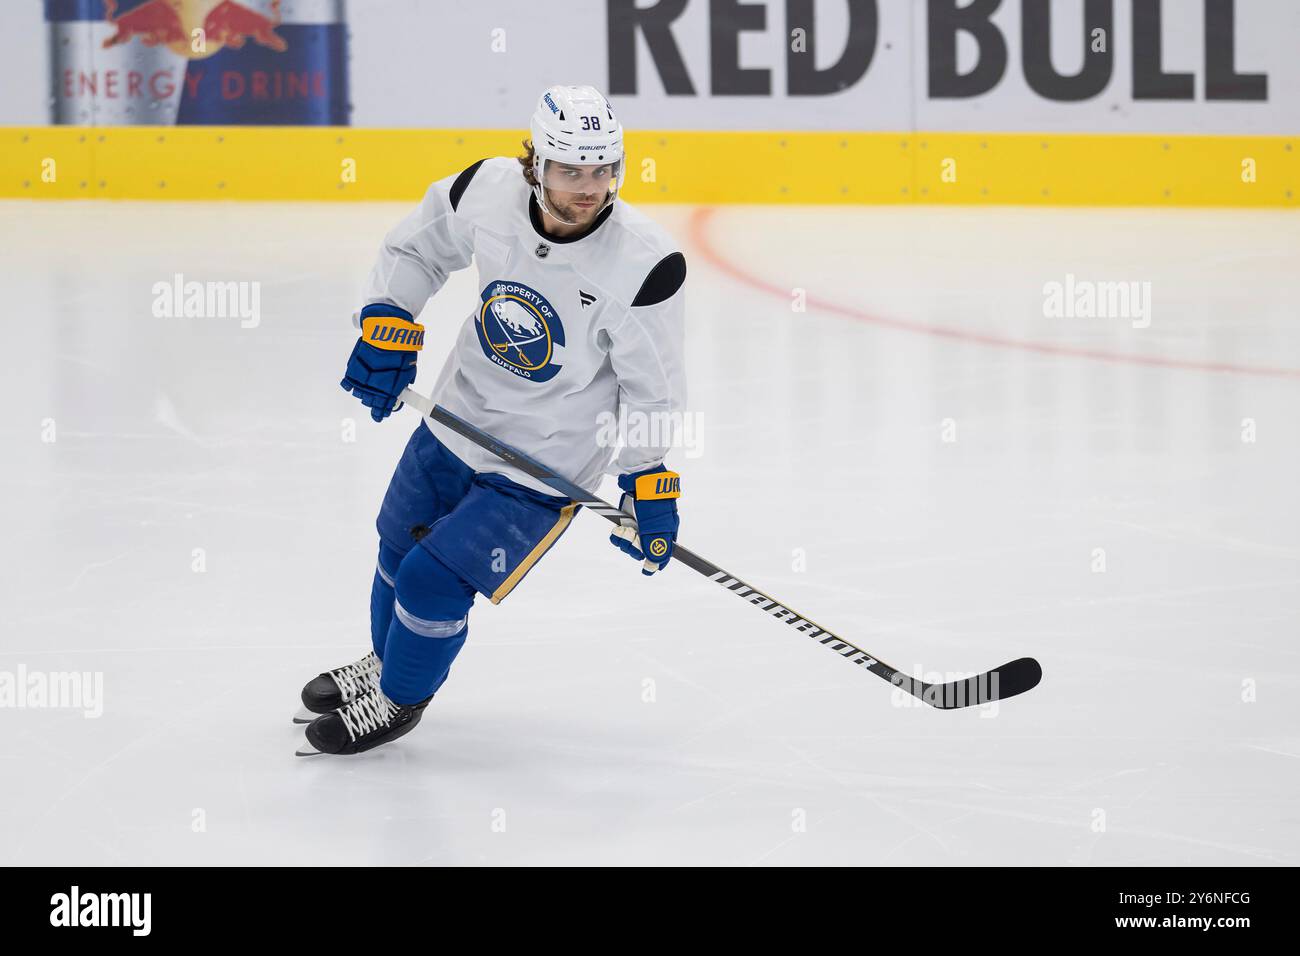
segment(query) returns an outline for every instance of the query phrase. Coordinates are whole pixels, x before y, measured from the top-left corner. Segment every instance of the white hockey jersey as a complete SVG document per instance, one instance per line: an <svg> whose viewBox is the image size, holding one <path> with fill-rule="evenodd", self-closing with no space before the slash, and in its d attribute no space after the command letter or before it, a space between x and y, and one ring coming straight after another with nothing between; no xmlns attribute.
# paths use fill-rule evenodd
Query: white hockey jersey
<svg viewBox="0 0 1300 956"><path fill-rule="evenodd" d="M592 491L603 473L630 473L661 463L668 450L665 446L622 447L616 463L607 436L622 404L631 422L640 414L671 415L684 407L684 258L663 230L620 199L601 213L592 229L575 239L550 237L542 231L540 210L515 158L490 158L431 185L420 205L388 234L368 281L364 302L393 304L416 316L452 272L476 262L481 290L437 379L432 397L437 403ZM425 419L438 439L475 471L500 473L523 485L552 495L556 492L441 425ZM663 436L668 431L659 427L644 433Z"/></svg>

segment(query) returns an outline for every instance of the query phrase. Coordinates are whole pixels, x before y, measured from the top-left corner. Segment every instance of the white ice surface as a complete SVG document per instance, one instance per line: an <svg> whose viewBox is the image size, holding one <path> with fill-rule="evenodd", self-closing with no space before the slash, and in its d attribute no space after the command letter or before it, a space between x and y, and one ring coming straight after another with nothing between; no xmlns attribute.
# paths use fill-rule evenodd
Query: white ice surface
<svg viewBox="0 0 1300 956"><path fill-rule="evenodd" d="M990 714L897 706L890 687L678 566L650 580L607 544L604 522L587 513L504 605L479 604L451 678L414 734L360 758L294 758L301 732L288 722L304 680L365 651L377 504L414 419L409 410L376 427L337 385L353 336L348 320L376 241L404 208L390 205L0 203L5 402L0 417L0 670L102 672L103 716L58 709L0 709L0 863L584 864L1300 864L1300 316L1300 218L1259 212L721 208L707 221L688 208L650 207L683 242L689 273L691 408L703 416L701 455L683 456L682 541L903 670L972 672L1027 654L1043 662L1043 685ZM1042 317L1042 285L1065 277L1152 282L1153 323ZM152 286L179 273L188 279L261 282L261 321L154 318ZM477 289L473 270L457 275L423 314L430 331L419 383L425 390ZM1116 353L1110 360L1060 353L1061 348Z"/></svg>

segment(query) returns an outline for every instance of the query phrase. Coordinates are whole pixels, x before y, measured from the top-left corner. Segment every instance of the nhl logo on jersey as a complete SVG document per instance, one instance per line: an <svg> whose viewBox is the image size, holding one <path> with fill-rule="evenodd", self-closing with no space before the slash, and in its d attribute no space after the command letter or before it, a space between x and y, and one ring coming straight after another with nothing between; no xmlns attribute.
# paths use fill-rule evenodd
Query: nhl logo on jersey
<svg viewBox="0 0 1300 956"><path fill-rule="evenodd" d="M538 244L535 250L535 255L539 258L546 258L551 250L551 246L543 242Z"/></svg>
<svg viewBox="0 0 1300 956"><path fill-rule="evenodd" d="M531 381L547 381L555 376L561 368L561 357L565 343L563 325L551 305L542 295L526 285L506 280L498 280L488 284L481 293L482 304L476 320L476 330L485 355L498 367Z"/></svg>

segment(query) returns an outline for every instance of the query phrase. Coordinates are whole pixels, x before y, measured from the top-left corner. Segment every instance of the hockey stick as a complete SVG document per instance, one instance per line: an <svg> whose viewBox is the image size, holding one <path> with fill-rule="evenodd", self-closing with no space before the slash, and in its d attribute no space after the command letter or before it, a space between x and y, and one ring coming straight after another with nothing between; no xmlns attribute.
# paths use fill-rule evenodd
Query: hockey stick
<svg viewBox="0 0 1300 956"><path fill-rule="evenodd" d="M932 706L942 709L954 709L1008 698L1024 693L1037 685L1042 677L1041 667L1035 659L1026 657L1009 662L994 670L963 679L941 684L930 684L910 677L680 545L674 544L673 558L768 613L780 621ZM528 455L501 442L407 387L401 394L402 401L578 503L616 524L628 515L559 475Z"/></svg>

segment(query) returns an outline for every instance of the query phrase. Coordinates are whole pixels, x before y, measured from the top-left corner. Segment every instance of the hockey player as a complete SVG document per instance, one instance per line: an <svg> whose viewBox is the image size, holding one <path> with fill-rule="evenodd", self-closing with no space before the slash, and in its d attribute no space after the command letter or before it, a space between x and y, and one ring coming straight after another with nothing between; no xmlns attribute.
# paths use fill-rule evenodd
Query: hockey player
<svg viewBox="0 0 1300 956"><path fill-rule="evenodd" d="M622 128L605 97L592 87L554 86L542 95L533 114L524 157L485 159L431 186L419 206L387 235L369 278L360 329L342 384L381 422L400 406L399 393L413 382L425 331L415 318L453 271L477 264L480 292L436 381L433 400L516 448L543 460L579 485L594 486L603 473L618 474L623 510L636 517L639 539L629 524L609 537L651 575L668 565L678 528L678 483L663 465L667 447L622 447L617 456L598 439L607 414L660 415L681 409L684 398L683 352L685 259L663 231L616 195L625 169ZM495 605L512 592L569 525L578 506L428 418L416 427L398 463L378 515L379 550L370 603L372 652L360 661L317 676L302 691L303 704L318 716L306 727L307 753L356 754L395 739L414 728L467 638L470 608L479 594Z"/></svg>

